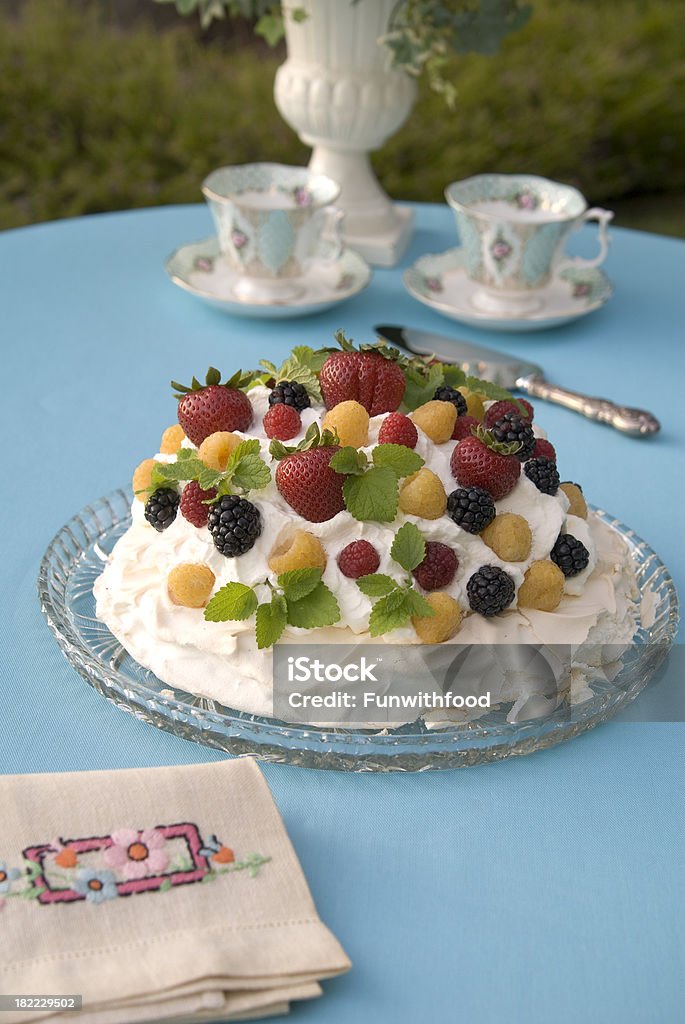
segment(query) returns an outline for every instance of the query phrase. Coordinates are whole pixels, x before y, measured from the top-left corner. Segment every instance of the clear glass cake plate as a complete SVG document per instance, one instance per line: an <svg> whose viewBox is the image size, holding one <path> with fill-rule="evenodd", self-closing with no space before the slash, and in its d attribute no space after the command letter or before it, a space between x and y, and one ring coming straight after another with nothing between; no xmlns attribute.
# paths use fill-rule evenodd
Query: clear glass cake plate
<svg viewBox="0 0 685 1024"><path fill-rule="evenodd" d="M65 656L82 677L108 700L142 720L184 738L240 756L252 755L262 760L317 768L356 771L418 771L462 767L534 752L569 739L609 718L638 694L662 664L675 637L678 619L677 594L670 574L655 552L627 527L599 509L594 511L628 544L640 595L653 609L653 624L640 628L624 660L624 667L612 683L592 684L593 697L544 718L512 725L503 710L493 710L477 720L441 730L429 730L420 722L382 733L293 725L232 710L216 702L167 685L133 659L95 615L93 585L116 541L130 525L131 494L119 489L89 505L62 527L50 544L40 566L38 588L42 611Z"/></svg>

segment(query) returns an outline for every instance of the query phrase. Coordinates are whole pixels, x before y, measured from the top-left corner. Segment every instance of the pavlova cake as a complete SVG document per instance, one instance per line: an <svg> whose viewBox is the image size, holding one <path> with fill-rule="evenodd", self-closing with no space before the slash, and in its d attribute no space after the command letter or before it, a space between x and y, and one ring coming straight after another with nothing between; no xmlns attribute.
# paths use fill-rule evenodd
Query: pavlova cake
<svg viewBox="0 0 685 1024"><path fill-rule="evenodd" d="M602 662L604 645L628 643L636 630L636 594L627 551L620 537L588 509L580 484L560 481L555 449L534 420L534 408L488 382L465 376L458 367L406 357L380 344L355 347L338 332L338 349L297 347L280 367L263 362L260 370L236 374L223 383L219 371L210 367L204 383L175 384L179 421L163 432L159 452L141 462L133 474L132 524L117 543L95 587L97 614L133 657L167 683L241 711L272 715L272 645L284 641L427 644L506 644L571 645L587 670L569 681L578 700Z"/></svg>

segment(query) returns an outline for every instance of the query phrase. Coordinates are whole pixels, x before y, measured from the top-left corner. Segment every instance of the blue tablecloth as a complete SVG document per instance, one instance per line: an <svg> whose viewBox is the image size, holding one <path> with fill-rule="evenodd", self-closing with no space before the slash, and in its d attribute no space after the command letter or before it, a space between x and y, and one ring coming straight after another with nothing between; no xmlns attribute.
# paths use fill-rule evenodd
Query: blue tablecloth
<svg viewBox="0 0 685 1024"><path fill-rule="evenodd" d="M581 480L590 499L628 523L658 550L683 590L682 529L685 245L678 241L617 229L607 267L617 293L604 309L563 329L510 337L451 324L414 301L401 290L400 270L420 254L454 245L452 218L443 207L418 207L418 231L401 268L377 271L367 292L332 312L299 321L241 321L204 307L166 281L162 261L174 247L211 232L207 210L195 206L91 217L0 234L3 448L0 697L0 770L8 773L196 762L222 756L141 723L100 698L64 660L41 617L34 584L40 557L57 528L90 500L129 480L132 467L153 449L175 410L167 381L202 374L210 363L227 371L266 356L277 361L293 343L326 344L340 325L358 341L372 340L371 325L380 321L412 324L482 342L538 360L558 382L651 409L663 420L663 433L652 441L635 441L557 407L540 405L538 415L557 448L563 478ZM355 962L351 974L328 984L323 1001L295 1007L294 1020L399 1022L438 1021L635 1024L676 1022L685 1006L683 955L683 724L615 721L548 752L475 769L414 775L350 775L274 766L264 768L322 913ZM590 231L579 242L590 251L595 242ZM669 685L683 684L672 670Z"/></svg>

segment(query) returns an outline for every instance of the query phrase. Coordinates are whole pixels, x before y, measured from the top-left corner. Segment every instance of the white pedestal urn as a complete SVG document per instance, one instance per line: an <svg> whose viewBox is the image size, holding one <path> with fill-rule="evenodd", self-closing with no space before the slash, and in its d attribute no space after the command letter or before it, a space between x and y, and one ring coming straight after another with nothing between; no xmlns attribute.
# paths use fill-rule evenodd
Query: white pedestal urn
<svg viewBox="0 0 685 1024"><path fill-rule="evenodd" d="M376 40L387 31L388 20L396 0L298 0L297 6L305 9L307 17L299 22L284 10L288 57L278 70L275 82L275 102L280 113L306 144L314 147L309 167L338 181L342 188L339 204L345 213L344 234L346 243L375 265L392 266L400 259L413 231L413 210L393 204L376 179L368 155L401 126L410 112L416 93L416 83L404 72L389 69L389 52Z"/></svg>

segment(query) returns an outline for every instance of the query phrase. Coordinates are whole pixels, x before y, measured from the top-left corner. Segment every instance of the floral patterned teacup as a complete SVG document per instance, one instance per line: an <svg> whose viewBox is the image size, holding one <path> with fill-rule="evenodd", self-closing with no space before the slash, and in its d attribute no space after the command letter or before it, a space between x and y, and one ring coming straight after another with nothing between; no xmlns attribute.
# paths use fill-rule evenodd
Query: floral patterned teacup
<svg viewBox="0 0 685 1024"><path fill-rule="evenodd" d="M343 249L341 233L342 212L332 205L340 194L340 186L331 179L302 167L292 167L271 163L255 163L217 169L204 180L202 190L213 215L223 256L240 277L234 289L237 297L255 303L288 302L304 292L303 279L314 262L338 260Z"/></svg>
<svg viewBox="0 0 685 1024"><path fill-rule="evenodd" d="M464 254L464 264L469 278L482 286L474 292L472 303L479 309L525 315L542 306L541 291L553 275L569 265L576 267L596 267L604 261L608 250L608 224L613 216L613 212L598 208L589 209L583 195L576 188L533 175L483 174L450 184L445 191L446 200L454 212ZM591 260L565 257L564 247L569 234L590 220L598 220L600 249L598 256Z"/></svg>

